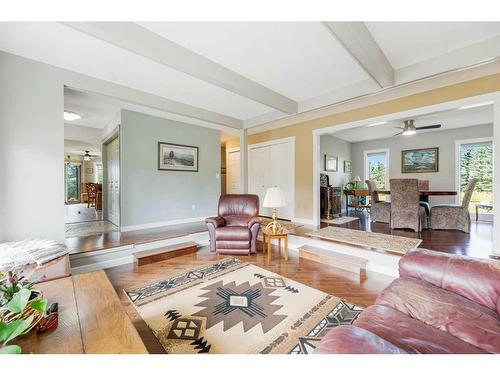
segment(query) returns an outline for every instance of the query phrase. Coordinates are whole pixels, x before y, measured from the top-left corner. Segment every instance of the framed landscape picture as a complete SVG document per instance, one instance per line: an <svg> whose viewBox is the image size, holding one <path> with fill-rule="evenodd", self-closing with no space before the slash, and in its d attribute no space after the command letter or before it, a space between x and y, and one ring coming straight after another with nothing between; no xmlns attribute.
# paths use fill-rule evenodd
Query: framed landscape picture
<svg viewBox="0 0 500 375"><path fill-rule="evenodd" d="M198 147L168 143L158 142L158 170L183 171L198 172Z"/></svg>
<svg viewBox="0 0 500 375"><path fill-rule="evenodd" d="M352 161L350 160L344 160L344 173L352 173Z"/></svg>
<svg viewBox="0 0 500 375"><path fill-rule="evenodd" d="M338 168L338 157L329 155L325 155L325 165L324 167L325 171L333 172L337 172Z"/></svg>
<svg viewBox="0 0 500 375"><path fill-rule="evenodd" d="M439 171L439 147L433 148L417 149L407 150L403 150L401 157L402 169L402 173L430 173Z"/></svg>

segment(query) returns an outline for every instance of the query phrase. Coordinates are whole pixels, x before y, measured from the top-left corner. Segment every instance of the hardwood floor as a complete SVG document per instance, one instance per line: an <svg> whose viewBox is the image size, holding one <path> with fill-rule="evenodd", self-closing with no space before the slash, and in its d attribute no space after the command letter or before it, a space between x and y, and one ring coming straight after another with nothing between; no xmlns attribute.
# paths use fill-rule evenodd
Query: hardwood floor
<svg viewBox="0 0 500 375"><path fill-rule="evenodd" d="M260 250L257 255L245 256L238 256L237 258L307 285L364 307L373 304L378 294L392 281L391 277L375 273L368 273L361 277L356 274L304 259L299 258L297 254L291 254L287 262L276 257L269 263ZM157 281L182 272L228 256L218 256L210 252L206 246L194 254L186 255L160 262L138 267L130 264L114 267L105 271L120 298L125 308L150 353L164 353L163 349L152 333L125 296L124 289L136 286L140 286Z"/></svg>

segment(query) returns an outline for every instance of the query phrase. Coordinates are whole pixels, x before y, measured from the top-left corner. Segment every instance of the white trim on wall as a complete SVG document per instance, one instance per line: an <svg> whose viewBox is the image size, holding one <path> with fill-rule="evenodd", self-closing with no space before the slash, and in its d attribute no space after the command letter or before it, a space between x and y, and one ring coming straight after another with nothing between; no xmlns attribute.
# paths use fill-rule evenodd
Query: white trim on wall
<svg viewBox="0 0 500 375"><path fill-rule="evenodd" d="M385 168L386 174L385 185L385 189L389 189L390 173L389 164L390 166L390 149L388 148L384 148L382 149L368 150L364 150L364 156L363 160L364 166L363 170L364 172L363 182L369 179L368 160L368 155L371 154L376 154L376 153L380 154L385 153L386 156L385 161Z"/></svg>
<svg viewBox="0 0 500 375"><path fill-rule="evenodd" d="M217 216L217 214L212 214L214 215L209 215L201 217L195 217L179 219L172 220L159 222L150 223L135 225L126 226L122 226L120 230L122 232L127 232L137 230L156 228L166 226L198 222L203 222L207 217L212 216Z"/></svg>

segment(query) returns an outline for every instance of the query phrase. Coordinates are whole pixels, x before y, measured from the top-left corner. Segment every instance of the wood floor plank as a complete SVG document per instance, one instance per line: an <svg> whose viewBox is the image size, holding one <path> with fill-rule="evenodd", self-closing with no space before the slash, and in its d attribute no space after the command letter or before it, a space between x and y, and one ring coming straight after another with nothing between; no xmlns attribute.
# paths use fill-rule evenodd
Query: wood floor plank
<svg viewBox="0 0 500 375"><path fill-rule="evenodd" d="M113 354L148 353L138 333L123 309L119 299L103 270L73 276L73 280L80 321L83 346L85 353L108 353Z"/></svg>

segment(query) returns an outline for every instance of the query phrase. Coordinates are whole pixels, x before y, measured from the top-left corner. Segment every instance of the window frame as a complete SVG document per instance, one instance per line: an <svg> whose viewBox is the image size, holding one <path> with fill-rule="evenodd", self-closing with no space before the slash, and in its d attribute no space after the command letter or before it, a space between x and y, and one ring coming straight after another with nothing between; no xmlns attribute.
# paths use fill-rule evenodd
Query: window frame
<svg viewBox="0 0 500 375"><path fill-rule="evenodd" d="M369 154L384 154L386 155L384 164L386 173L385 189L388 190L390 189L389 183L390 179L390 148L385 148L381 149L369 150L364 150L364 181L369 180Z"/></svg>

